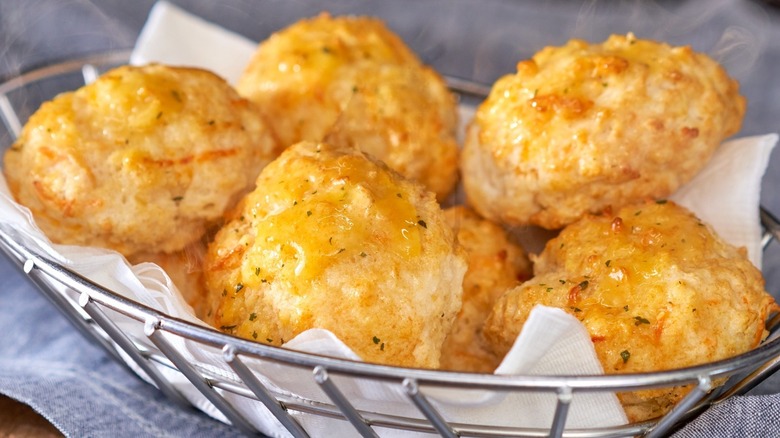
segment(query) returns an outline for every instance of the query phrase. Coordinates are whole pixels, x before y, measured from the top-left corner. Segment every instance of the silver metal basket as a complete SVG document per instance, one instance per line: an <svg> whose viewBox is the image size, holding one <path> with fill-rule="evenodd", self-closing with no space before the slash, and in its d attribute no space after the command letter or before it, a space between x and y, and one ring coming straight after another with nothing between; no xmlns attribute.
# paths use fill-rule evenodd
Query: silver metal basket
<svg viewBox="0 0 780 438"><path fill-rule="evenodd" d="M0 248L59 309L82 334L103 347L119 361L150 381L174 403L189 404L171 381L171 373L184 377L234 425L250 435L258 431L230 402L228 394L237 395L261 402L293 436L309 436L290 411L346 420L363 436L376 436L375 426L451 436L559 436L571 437L664 436L712 404L749 390L776 371L780 364L780 340L775 334L779 317L769 322L772 333L766 342L754 350L730 359L690 368L653 373L596 376L544 376L475 374L403 368L357 362L298 352L251 342L183 321L122 297L69 270L45 254L32 250L11 228L0 223ZM423 393L420 388L451 388L497 392L528 391L553 393L557 401L549 428L535 428L482 425L446 420ZM93 80L104 71L127 62L129 53L121 52L65 62L31 71L0 84L0 114L6 129L0 132L0 148L7 149L20 131L23 121L44 101L63 91L73 89ZM573 394L589 392L616 392L669 387L691 384L695 387L670 413L656 420L619 426L575 429L564 428ZM406 402L421 414L415 417L400 416L378 409L358 409L345 396L339 380L345 376L397 386L407 397ZM305 400L272 389L253 374L246 362L259 359L306 372L330 401ZM171 339L185 339L205 348L221 350L223 360L238 378L230 378L186 359ZM464 98L481 99L486 91L486 87L453 78L449 85ZM762 208L761 217L765 229L764 246L780 236L780 223ZM715 389L713 381L728 378L726 384Z"/></svg>

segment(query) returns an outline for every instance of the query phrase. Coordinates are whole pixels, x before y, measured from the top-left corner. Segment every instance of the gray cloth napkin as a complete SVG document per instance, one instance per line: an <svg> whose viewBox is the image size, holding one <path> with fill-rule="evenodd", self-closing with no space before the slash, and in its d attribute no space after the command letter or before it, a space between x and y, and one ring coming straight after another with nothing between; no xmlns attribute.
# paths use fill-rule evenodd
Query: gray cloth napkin
<svg viewBox="0 0 780 438"><path fill-rule="evenodd" d="M0 393L29 405L68 437L225 437L242 436L236 429L214 420L195 409L183 409L170 402L158 391L138 378L99 347L86 340L5 258L0 263L0 368Z"/></svg>
<svg viewBox="0 0 780 438"><path fill-rule="evenodd" d="M780 395L775 394L771 395L753 395L733 397L716 406L712 407L680 430L674 434L674 438L731 437L772 438L780 437Z"/></svg>
<svg viewBox="0 0 780 438"><path fill-rule="evenodd" d="M300 17L321 12L369 14L383 17L425 60L444 73L487 83L514 69L515 63L545 45L561 44L573 36L599 41L611 33L635 32L639 37L664 39L674 44L690 44L698 50L711 51L738 78L749 105L741 136L780 131L780 45L780 11L757 0L622 1L450 0L364 2L357 0L321 0L302 2L227 0L171 0L184 9L257 40ZM193 409L180 409L80 335L7 259L0 255L0 392L32 406L66 435L73 437L178 437L239 435L237 431ZM0 79L52 62L94 52L132 47L154 0L84 2L80 0L0 0ZM780 437L780 379L777 375L754 390L751 396L735 397L705 412L676 433L676 437ZM775 154L764 179L762 204L776 214L780 213L780 157ZM780 291L780 245L774 244L765 252L764 269L769 292ZM309 431L316 436L328 436L325 431Z"/></svg>

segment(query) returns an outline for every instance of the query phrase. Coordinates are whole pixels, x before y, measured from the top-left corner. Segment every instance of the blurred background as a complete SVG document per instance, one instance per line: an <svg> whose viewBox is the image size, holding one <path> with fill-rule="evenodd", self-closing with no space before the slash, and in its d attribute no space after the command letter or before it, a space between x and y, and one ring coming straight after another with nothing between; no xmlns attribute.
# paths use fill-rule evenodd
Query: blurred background
<svg viewBox="0 0 780 438"><path fill-rule="evenodd" d="M740 136L780 132L780 7L758 0L618 0L614 1L512 0L403 0L382 1L349 0L327 1L293 0L169 0L173 4L256 41L266 38L274 31L304 17L327 11L333 14L365 14L380 17L412 47L425 61L443 74L472 80L489 85L500 76L514 71L516 63L548 45L560 45L574 37L599 43L611 34L633 32L637 37L664 41L674 45L691 45L695 50L707 53L721 63L741 83L741 91L748 101L748 109ZM0 0L0 82L39 66L84 55L132 48L155 0ZM780 216L780 153L775 152L763 181L762 206ZM768 291L780 299L780 244L775 243L764 254L764 270ZM32 289L5 258L0 257L0 272L7 273L0 285ZM755 389L754 393L780 393L780 377L776 376Z"/></svg>

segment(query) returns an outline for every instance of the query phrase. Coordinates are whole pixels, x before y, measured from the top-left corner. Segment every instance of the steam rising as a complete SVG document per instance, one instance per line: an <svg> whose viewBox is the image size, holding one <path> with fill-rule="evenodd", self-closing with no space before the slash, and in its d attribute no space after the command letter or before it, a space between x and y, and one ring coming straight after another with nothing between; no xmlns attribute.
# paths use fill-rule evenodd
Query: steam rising
<svg viewBox="0 0 780 438"><path fill-rule="evenodd" d="M766 42L759 31L766 18L764 11L758 6L747 2L740 2L739 7L745 10L740 14L735 14L735 2L731 0L711 0L707 2L690 2L626 0L620 1L589 0L583 3L577 16L572 37L582 38L594 42L604 41L609 34L633 32L640 38L666 42L673 46L690 45L694 50L708 54L723 65L736 78L751 71L765 46Z"/></svg>
<svg viewBox="0 0 780 438"><path fill-rule="evenodd" d="M761 6L752 2L728 0L692 1L681 2L668 0L645 1L641 0L585 0L577 6L572 2L546 2L500 11L498 6L485 3L485 14L499 19L484 28L477 38L472 77L480 82L491 81L501 75L513 72L516 62L529 57L546 45L561 45L574 37L594 43L604 42L611 34L625 34L631 31L639 38L665 42L673 46L690 46L696 51L708 54L723 65L737 80L742 79L752 71L768 43L765 28L767 17ZM506 62L506 57L514 57L511 63ZM496 68L504 69L497 73Z"/></svg>
<svg viewBox="0 0 780 438"><path fill-rule="evenodd" d="M105 5L88 0L34 0L30 1L0 1L0 78L5 79L38 66L42 60L62 60L81 56L92 53L102 52L132 47L135 41L137 30L129 23L124 22L121 17L107 15Z"/></svg>
<svg viewBox="0 0 780 438"><path fill-rule="evenodd" d="M754 34L744 27L733 26L726 29L721 38L711 52L711 56L725 68L734 76L738 77L743 76L750 72L762 53L762 46Z"/></svg>
<svg viewBox="0 0 780 438"><path fill-rule="evenodd" d="M448 74L490 83L500 76L514 71L516 63L548 45L561 45L571 38L581 38L594 43L604 41L611 34L634 33L637 37L664 41L674 45L691 45L695 50L707 53L723 64L732 75L739 79L751 71L769 42L761 27L767 20L762 7L754 2L733 0L688 1L664 0L604 0L525 2L454 0L432 0L420 3L415 0L398 0L370 5L359 1L309 2L248 2L240 0L227 0L216 4L206 0L188 0L182 4L188 10L259 40L294 20L295 16L307 16L329 8L335 13L374 14L385 20L428 62ZM0 78L6 78L39 65L40 60L60 60L92 53L131 47L154 0L101 0L28 0L30 1L0 1Z"/></svg>

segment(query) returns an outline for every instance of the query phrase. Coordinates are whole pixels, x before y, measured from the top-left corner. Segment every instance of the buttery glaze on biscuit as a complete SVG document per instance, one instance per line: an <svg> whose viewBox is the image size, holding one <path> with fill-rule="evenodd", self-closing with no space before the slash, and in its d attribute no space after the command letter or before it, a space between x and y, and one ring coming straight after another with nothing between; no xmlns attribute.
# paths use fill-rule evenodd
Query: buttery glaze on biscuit
<svg viewBox="0 0 780 438"><path fill-rule="evenodd" d="M722 241L711 228L685 209L670 202L635 203L614 213L587 217L563 229L559 236L549 241L542 253L534 259L534 277L501 297L496 304L484 327L485 336L496 353L503 354L509 350L532 308L538 304L560 308L581 320L590 333L597 354L607 374L660 371L702 364L735 356L755 348L767 334L765 323L769 312L778 310L774 300L765 290L762 274L747 258L744 251ZM689 386L618 394L630 419L636 421L653 418L666 412L690 390Z"/></svg>
<svg viewBox="0 0 780 438"><path fill-rule="evenodd" d="M331 331L367 361L406 366L436 368L439 364L441 346L461 305L462 282L466 267L464 256L432 195L354 148L305 141L288 149L259 175L256 190L247 195L208 248L204 271L209 297L208 321L225 332L272 345L281 345L309 328L323 328Z"/></svg>
<svg viewBox="0 0 780 438"><path fill-rule="evenodd" d="M173 253L199 240L207 228L222 218L225 211L252 183L262 167L277 155L277 147L254 105L241 97L220 77L203 70L151 65L140 67L119 67L76 91L64 93L45 103L31 116L18 139L5 155L5 172L11 191L20 203L30 208L39 226L54 242L111 248L129 256L140 252Z"/></svg>
<svg viewBox="0 0 780 438"><path fill-rule="evenodd" d="M325 13L316 17L299 21L271 36L261 43L237 85L238 91L256 103L266 115L277 138L284 147L303 140L320 141L355 146L381 160L406 177L422 183L441 200L454 188L457 179L458 151L455 135L457 124L457 104L442 78L432 69L423 65L414 53L380 19L356 16L333 17Z"/></svg>
<svg viewBox="0 0 780 438"><path fill-rule="evenodd" d="M608 207L617 209L638 199L667 197L702 168L722 141L740 129L746 106L745 99L739 95L737 83L712 59L687 47L674 47L629 36L613 36L601 45L574 40L561 47L548 47L517 65L517 73L499 78L469 127L461 164L468 201L483 216L503 223L515 225L532 224L556 230L588 213L597 213Z"/></svg>

